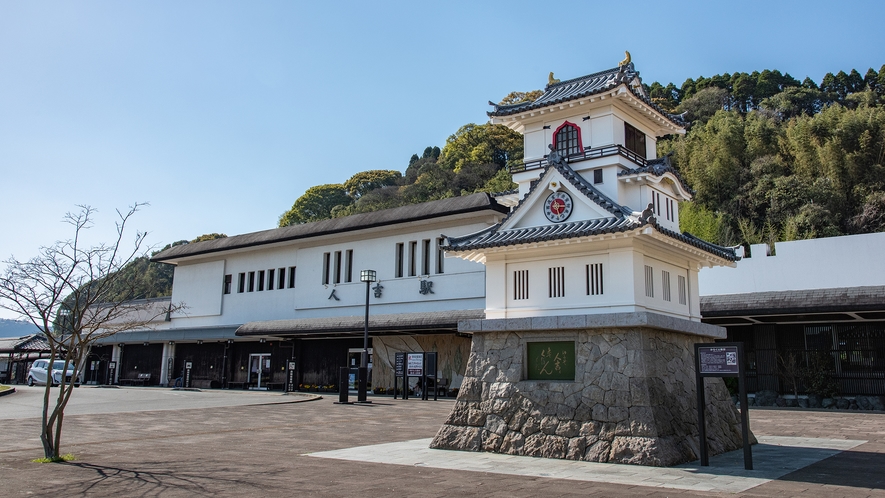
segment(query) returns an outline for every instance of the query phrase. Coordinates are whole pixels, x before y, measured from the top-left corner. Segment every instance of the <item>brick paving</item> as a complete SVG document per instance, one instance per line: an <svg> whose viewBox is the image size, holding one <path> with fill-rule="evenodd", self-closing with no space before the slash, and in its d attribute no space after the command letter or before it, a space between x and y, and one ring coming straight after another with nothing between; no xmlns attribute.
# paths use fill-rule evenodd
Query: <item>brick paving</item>
<svg viewBox="0 0 885 498"><path fill-rule="evenodd" d="M858 446L776 479L736 494L656 488L627 483L582 482L569 479L338 460L312 457L305 454L390 442L398 442L433 437L452 407L452 401L424 402L376 398L372 406L336 405L329 397L312 402L74 415L66 417L63 451L76 454L75 462L60 464L35 464L30 460L41 455L37 418L0 420L0 495L129 496L464 496L504 497L525 496L766 496L885 496L885 413L823 412L755 409L750 412L751 426L757 436L801 437L868 441Z"/></svg>

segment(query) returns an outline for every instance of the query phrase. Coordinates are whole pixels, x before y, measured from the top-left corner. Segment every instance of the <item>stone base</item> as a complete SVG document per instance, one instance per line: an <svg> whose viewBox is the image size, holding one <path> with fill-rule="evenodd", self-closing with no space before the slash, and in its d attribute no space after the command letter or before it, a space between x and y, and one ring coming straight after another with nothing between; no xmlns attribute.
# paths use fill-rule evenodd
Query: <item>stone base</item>
<svg viewBox="0 0 885 498"><path fill-rule="evenodd" d="M671 466L699 458L693 343L712 342L712 337L699 336L698 331L720 336L723 329L678 319L657 320L653 314L647 319L626 321L619 315L606 315L610 320L593 317L594 325L575 328L576 319L559 321L567 326L542 330L513 330L513 322L506 320L487 320L482 322L509 322L511 330L486 330L498 327L493 323L484 323L475 330L465 378L452 413L431 444L432 448L492 452L539 457L658 466ZM721 378L706 378L708 444L710 456L740 448L742 444L739 415ZM527 341L575 341L575 381L526 381L525 354ZM666 321L670 329L656 328L656 322ZM631 321L639 325L619 325Z"/></svg>

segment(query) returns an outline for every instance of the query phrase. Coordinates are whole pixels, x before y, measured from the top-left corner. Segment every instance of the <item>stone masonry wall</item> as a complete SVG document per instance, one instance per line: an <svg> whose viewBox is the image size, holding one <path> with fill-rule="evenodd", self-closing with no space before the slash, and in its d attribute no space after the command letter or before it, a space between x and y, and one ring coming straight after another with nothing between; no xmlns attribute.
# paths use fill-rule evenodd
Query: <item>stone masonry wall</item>
<svg viewBox="0 0 885 498"><path fill-rule="evenodd" d="M430 446L434 448L491 452L552 458L662 466L674 465L699 458L693 348L694 342L711 342L707 337L641 326L572 330L489 331L475 333L464 381L452 412ZM708 442L711 455L740 448L742 444L739 415L721 378L706 378ZM575 381L525 381L525 342L532 341L575 341Z"/></svg>

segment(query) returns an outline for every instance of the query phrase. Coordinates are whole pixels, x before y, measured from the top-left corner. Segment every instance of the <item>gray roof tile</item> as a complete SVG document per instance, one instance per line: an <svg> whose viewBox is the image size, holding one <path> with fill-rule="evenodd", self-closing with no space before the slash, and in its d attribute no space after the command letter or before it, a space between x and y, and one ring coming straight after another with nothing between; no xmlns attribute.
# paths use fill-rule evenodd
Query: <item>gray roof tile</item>
<svg viewBox="0 0 885 498"><path fill-rule="evenodd" d="M150 259L156 262L162 262L185 257L294 240L410 222L485 210L495 211L503 214L509 211L506 207L498 204L492 197L485 193L477 193L469 195L451 198L331 219L250 233L212 240L176 246L161 252Z"/></svg>
<svg viewBox="0 0 885 498"><path fill-rule="evenodd" d="M536 101L507 105L499 105L489 102L495 109L487 114L492 117L507 116L562 103L602 93L613 89L622 84L628 84L635 78L640 77L632 62L627 65L556 83L545 87L545 91ZM681 116L669 114L651 101L642 91L631 88L629 89L635 96L667 118L677 126L684 126Z"/></svg>

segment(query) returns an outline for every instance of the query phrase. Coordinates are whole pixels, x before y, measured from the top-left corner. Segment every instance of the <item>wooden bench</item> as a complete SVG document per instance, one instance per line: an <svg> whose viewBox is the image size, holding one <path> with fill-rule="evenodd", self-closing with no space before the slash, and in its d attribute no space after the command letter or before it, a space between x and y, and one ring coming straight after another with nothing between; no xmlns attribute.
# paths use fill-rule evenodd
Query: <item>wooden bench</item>
<svg viewBox="0 0 885 498"><path fill-rule="evenodd" d="M150 373L139 373L136 378L128 378L120 379L119 383L122 385L138 385L145 386L150 381L151 375Z"/></svg>

